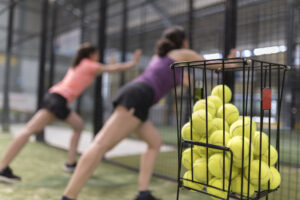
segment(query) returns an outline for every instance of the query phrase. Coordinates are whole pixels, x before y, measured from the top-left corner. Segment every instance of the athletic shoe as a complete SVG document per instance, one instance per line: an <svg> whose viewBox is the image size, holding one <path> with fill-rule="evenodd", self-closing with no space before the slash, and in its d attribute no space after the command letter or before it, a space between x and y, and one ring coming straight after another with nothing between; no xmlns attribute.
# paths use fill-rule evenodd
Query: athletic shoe
<svg viewBox="0 0 300 200"><path fill-rule="evenodd" d="M147 195L142 197L139 195L138 194L134 200L162 200L155 197L150 193Z"/></svg>
<svg viewBox="0 0 300 200"><path fill-rule="evenodd" d="M76 162L72 164L68 164L66 163L63 168L64 171L69 173L73 173L77 165L77 162Z"/></svg>
<svg viewBox="0 0 300 200"><path fill-rule="evenodd" d="M72 199L71 199L65 196L64 196L60 199L63 200L74 200Z"/></svg>
<svg viewBox="0 0 300 200"><path fill-rule="evenodd" d="M10 167L5 168L4 170L0 170L0 181L2 181L8 183L14 183L20 181L21 181L21 177L14 175L13 172Z"/></svg>

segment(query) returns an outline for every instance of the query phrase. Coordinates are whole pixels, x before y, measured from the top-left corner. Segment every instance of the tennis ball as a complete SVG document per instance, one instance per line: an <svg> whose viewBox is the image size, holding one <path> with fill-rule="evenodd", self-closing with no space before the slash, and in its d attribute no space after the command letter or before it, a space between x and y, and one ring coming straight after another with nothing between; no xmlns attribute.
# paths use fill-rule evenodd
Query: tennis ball
<svg viewBox="0 0 300 200"><path fill-rule="evenodd" d="M267 152L269 147L269 140L267 135L266 135L263 131L261 135L260 132L261 131L256 131L254 137L253 143L254 147L254 154L255 156L259 156L260 152L260 140L261 142L261 153L263 154Z"/></svg>
<svg viewBox="0 0 300 200"><path fill-rule="evenodd" d="M214 132L218 130L223 130L223 122L226 122L224 123L225 125L225 131L229 132L229 127L228 123L221 118L214 118L211 123L211 127L209 132L209 136L210 135Z"/></svg>
<svg viewBox="0 0 300 200"><path fill-rule="evenodd" d="M210 186L214 186L212 187L207 187L207 192L212 195L219 197L220 198L212 197L212 198L217 200L217 199L219 200L219 198L227 199L228 193L228 188L229 182L225 178L224 182L223 179L221 179L213 178L209 183ZM224 189L225 191L221 191ZM222 190L219 190L220 188ZM223 187L224 184L224 188ZM219 189L217 189L218 187ZM213 188L214 187L216 188Z"/></svg>
<svg viewBox="0 0 300 200"><path fill-rule="evenodd" d="M198 133L196 134L200 134L200 137L205 137L208 132L206 131L209 131L211 127L212 116L204 110L200 110L195 112L192 114L192 123L193 129ZM207 117L206 119L206 115L207 113ZM207 123L207 128L206 126Z"/></svg>
<svg viewBox="0 0 300 200"><path fill-rule="evenodd" d="M214 103L216 110L217 111L222 104L222 100L217 96L208 96L207 99L213 103Z"/></svg>
<svg viewBox="0 0 300 200"><path fill-rule="evenodd" d="M276 164L278 159L278 153L276 149L275 150L274 146L271 145L270 148L271 152L270 150L271 154L270 152L270 166L272 166ZM266 152L263 154L261 156L262 161L263 161L267 164L268 164L269 154L269 147L268 147ZM259 156L257 156L257 159L259 159Z"/></svg>
<svg viewBox="0 0 300 200"><path fill-rule="evenodd" d="M243 123L243 119L239 119L233 123L230 127L230 136L232 137L239 136L243 136L243 130L244 132L244 136L250 140L250 135L252 136L252 140L251 142L255 141L254 140L255 133L256 129L256 124L253 120L251 124L251 122L250 119L246 118L245 119ZM252 128L251 126L252 124Z"/></svg>
<svg viewBox="0 0 300 200"><path fill-rule="evenodd" d="M186 172L185 173L183 177L183 179L187 179L188 180L183 180L183 184L184 186L192 189L199 190L199 191L203 189L204 187L204 186L198 183L194 183L197 182L199 182L195 177L195 175L192 179L192 171L190 170ZM194 180L195 182L193 182Z"/></svg>
<svg viewBox="0 0 300 200"><path fill-rule="evenodd" d="M229 125L233 124L234 122L238 120L239 116L239 112L237 108L237 107L232 104L225 104L225 119ZM221 106L218 111L217 113L217 117L219 118L223 118L223 110L224 110L223 106Z"/></svg>
<svg viewBox="0 0 300 200"><path fill-rule="evenodd" d="M241 116L243 115L239 116L238 120L239 119L243 119L244 118L246 120L250 121L252 119L248 116Z"/></svg>
<svg viewBox="0 0 300 200"><path fill-rule="evenodd" d="M243 179L243 192L242 189L242 181L241 176L242 175L236 177L236 178L232 180L231 184L231 188L232 192L237 193L235 194L239 195L243 194L241 195L246 196L248 195L248 186L249 184L249 197L250 197L254 194L255 190L255 187L251 184L252 183L248 184L248 181L244 176Z"/></svg>
<svg viewBox="0 0 300 200"><path fill-rule="evenodd" d="M274 190L274 189L278 188L281 182L281 176L277 169L273 167L271 167L270 170L271 173L270 178L270 190ZM269 189L268 188L268 183L264 185L261 187L265 190Z"/></svg>
<svg viewBox="0 0 300 200"><path fill-rule="evenodd" d="M232 93L230 89L227 85L224 85L224 87L225 91L224 89L225 96L223 100L223 85L218 85L214 87L211 93L212 96L217 96L222 100L220 101L224 101L226 103L230 102L230 101L232 97Z"/></svg>
<svg viewBox="0 0 300 200"><path fill-rule="evenodd" d="M233 163L236 167L241 168L243 166L245 167L249 165L249 156L251 157L250 160L254 159L253 158L253 154L252 151L250 152L250 145L249 139L245 138L244 138L241 136L236 136L232 138L231 138L226 146L230 148L233 154L233 159L234 163ZM230 158L231 155L230 152L227 152L227 156ZM243 140L244 142L244 153L242 153L243 147ZM244 165L243 164L243 159L244 161Z"/></svg>
<svg viewBox="0 0 300 200"><path fill-rule="evenodd" d="M188 122L182 127L181 132L182 138L186 140L191 140L191 127L190 122ZM192 133L192 137L193 141L200 141L200 136L201 135L197 134L197 132L193 130Z"/></svg>
<svg viewBox="0 0 300 200"><path fill-rule="evenodd" d="M199 110L206 110L206 103L207 105L207 109L208 111L211 115L213 117L215 116L216 110L214 103L213 103L210 101L209 100L207 101L204 99L200 100L198 100L195 104L193 108L193 112L195 112Z"/></svg>
<svg viewBox="0 0 300 200"><path fill-rule="evenodd" d="M261 169L260 166L260 161L258 160L254 160L251 162L250 169L250 177L248 177L249 170L249 166L244 169L244 176L248 179L250 179L251 184L255 185L253 186L258 186L260 181L260 184L263 185L267 184L270 178L271 174L270 168L268 166L265 162L261 162ZM260 180L259 178L259 172L260 174Z"/></svg>
<svg viewBox="0 0 300 200"><path fill-rule="evenodd" d="M194 164L193 167L193 171L194 175L199 182L204 183L208 182L206 181L212 176L208 173L207 175L208 170L207 172L207 159L206 157L202 157L202 158L197 159Z"/></svg>
<svg viewBox="0 0 300 200"><path fill-rule="evenodd" d="M225 174L224 174L226 179L229 179L230 173L230 160L225 154L223 158L223 153L218 153L213 155L209 158L208 165L209 172L215 177L218 178L223 179L223 169L225 165ZM232 179L236 177L239 173L239 169L233 166L232 167L232 172L231 177Z"/></svg>
<svg viewBox="0 0 300 200"><path fill-rule="evenodd" d="M213 133L212 134L209 138L209 144L211 144L219 146L226 146L230 138L229 133L225 131L225 132L222 130L218 130ZM218 149L211 148L210 150L213 152L223 152L222 150L218 150Z"/></svg>
<svg viewBox="0 0 300 200"><path fill-rule="evenodd" d="M207 155L206 151L207 152L208 150L208 158L212 153L211 149L213 148L207 148L209 147L196 145L194 147L196 154L197 152L200 156L201 157L206 157ZM206 140L207 142L206 138L201 138L200 141L201 142L206 144L207 143Z"/></svg>
<svg viewBox="0 0 300 200"><path fill-rule="evenodd" d="M192 156L193 154L193 162L194 162L201 157L195 152L197 151L193 151L193 152L192 154L191 148L187 148L182 154L182 164L186 169L191 170L191 168L193 164L192 162L191 164L192 158L191 154Z"/></svg>

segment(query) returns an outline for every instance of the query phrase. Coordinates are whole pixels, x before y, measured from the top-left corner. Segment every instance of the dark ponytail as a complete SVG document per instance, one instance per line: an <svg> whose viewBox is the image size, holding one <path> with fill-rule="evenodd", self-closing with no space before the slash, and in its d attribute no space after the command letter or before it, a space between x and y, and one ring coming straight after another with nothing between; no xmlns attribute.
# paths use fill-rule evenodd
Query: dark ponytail
<svg viewBox="0 0 300 200"><path fill-rule="evenodd" d="M180 49L182 46L183 42L185 39L186 38L185 33L183 28L179 26L175 26L167 29L163 32L161 39L157 42L156 46L155 51L156 54L161 57L166 56L169 51L176 49Z"/></svg>
<svg viewBox="0 0 300 200"><path fill-rule="evenodd" d="M97 52L97 48L88 43L85 43L81 45L78 50L74 58L73 57L72 67L74 68L79 65L82 60L82 59L87 58L89 58L91 54L95 53Z"/></svg>

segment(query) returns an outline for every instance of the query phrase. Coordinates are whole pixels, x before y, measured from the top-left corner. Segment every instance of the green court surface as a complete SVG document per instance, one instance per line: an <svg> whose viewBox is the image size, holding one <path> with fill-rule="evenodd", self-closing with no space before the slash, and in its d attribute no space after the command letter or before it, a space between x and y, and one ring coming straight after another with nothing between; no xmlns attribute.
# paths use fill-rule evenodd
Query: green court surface
<svg viewBox="0 0 300 200"><path fill-rule="evenodd" d="M0 183L0 200L58 200L68 182L70 175L61 170L66 158L66 152L40 143L30 142L13 163L12 166L17 175L22 175L23 181L20 183L12 185ZM106 163L101 163L92 177L82 192L78 200L119 199L129 200L134 198L136 193L138 173ZM295 134L287 135L281 139L281 158L285 164L281 164L282 185L278 192L271 194L269 200L281 200L300 196L300 170L296 167L292 167L291 163L295 163L299 157L298 150L295 142L299 137ZM155 168L155 172L172 177L177 177L177 150L159 153ZM171 199L175 199L177 183L157 178L153 178L151 185L151 189L155 195L161 197L165 200ZM112 159L126 165L138 167L140 156L125 156ZM212 198L196 193L187 191L183 191L180 199L185 200L196 199L207 200ZM11 135L0 133L0 156L1 158L11 139ZM174 133L171 131L161 131L164 138L169 134L168 139Z"/></svg>
<svg viewBox="0 0 300 200"><path fill-rule="evenodd" d="M70 177L70 175L62 171L62 167L66 157L66 152L42 144L30 142L13 163L12 166L16 174L22 175L23 181L13 185L0 183L0 200L59 200L62 193ZM94 175L83 190L78 200L120 200L118 199L127 200L133 199L137 191L137 183L138 173L105 163L101 163L97 169ZM154 194L165 200L171 199L175 199L176 195L176 183L156 178L153 178L150 189L152 190ZM2 157L11 139L10 135L0 133L0 157ZM192 199L209 199L202 195L188 191L184 191L181 199L191 200Z"/></svg>

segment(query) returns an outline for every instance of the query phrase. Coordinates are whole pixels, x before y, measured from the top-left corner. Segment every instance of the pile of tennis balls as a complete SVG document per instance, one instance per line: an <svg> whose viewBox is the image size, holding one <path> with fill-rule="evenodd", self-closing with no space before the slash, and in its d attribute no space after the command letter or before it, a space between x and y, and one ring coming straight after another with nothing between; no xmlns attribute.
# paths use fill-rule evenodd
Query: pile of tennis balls
<svg viewBox="0 0 300 200"><path fill-rule="evenodd" d="M210 96L205 99L200 100L195 103L193 109L192 119L182 127L181 133L182 139L202 142L220 146L225 146L230 148L233 154L233 162L231 180L231 192L238 196L243 195L248 196L248 180L250 179L249 192L250 197L254 195L255 191L259 191L268 190L268 184L270 180L270 190L276 189L280 185L281 179L280 172L274 167L278 158L278 154L275 148L271 144L270 151L270 168L269 165L269 139L266 134L257 130L255 121L251 121L250 117L240 117L238 108L234 105L230 103L232 93L229 87L225 85L218 85L213 88ZM208 184L217 188L223 189L223 182L225 186L225 190L228 190L230 171L231 156L230 152L207 147L194 145L193 149L189 148L185 149L182 154L182 164L187 170L184 175L183 186L197 190L203 190L204 186L188 180L193 180L201 183ZM227 198L227 192L222 191L211 187L207 187L207 192L221 198ZM259 189L259 169L261 165L260 185L262 187ZM249 159L251 164L250 171L250 177L249 176ZM223 117L223 112L225 109L225 123ZM243 190L241 185L242 177L243 173ZM223 87L224 91L224 107L223 104ZM250 135L253 136L250 143ZM244 126L244 138L243 135L243 124ZM261 139L261 151L260 150L260 141ZM191 135L191 125L193 130Z"/></svg>

